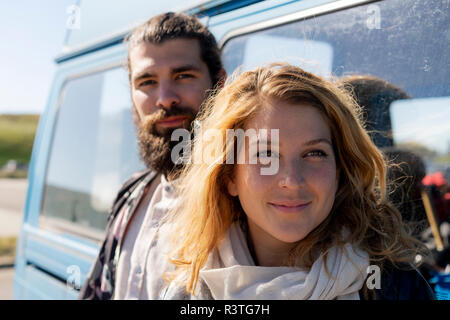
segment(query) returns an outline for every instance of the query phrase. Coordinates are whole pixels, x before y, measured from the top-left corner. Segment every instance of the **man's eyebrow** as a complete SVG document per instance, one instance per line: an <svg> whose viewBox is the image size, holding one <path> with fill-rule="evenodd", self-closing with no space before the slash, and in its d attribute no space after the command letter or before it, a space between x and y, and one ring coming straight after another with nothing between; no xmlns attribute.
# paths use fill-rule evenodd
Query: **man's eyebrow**
<svg viewBox="0 0 450 320"><path fill-rule="evenodd" d="M196 66L192 65L185 65L178 67L174 68L171 72L173 74L189 71L201 72L200 68ZM143 71L135 74L133 78L133 81L138 81L142 79L147 78L156 77L156 75L147 71Z"/></svg>
<svg viewBox="0 0 450 320"><path fill-rule="evenodd" d="M150 73L147 71L143 71L139 73L138 73L134 76L133 81L137 81L145 78L155 77L155 75Z"/></svg>
<svg viewBox="0 0 450 320"><path fill-rule="evenodd" d="M200 68L196 66L192 65L182 65L184 66L177 67L172 70L172 74L177 73L179 73L189 71L201 72Z"/></svg>

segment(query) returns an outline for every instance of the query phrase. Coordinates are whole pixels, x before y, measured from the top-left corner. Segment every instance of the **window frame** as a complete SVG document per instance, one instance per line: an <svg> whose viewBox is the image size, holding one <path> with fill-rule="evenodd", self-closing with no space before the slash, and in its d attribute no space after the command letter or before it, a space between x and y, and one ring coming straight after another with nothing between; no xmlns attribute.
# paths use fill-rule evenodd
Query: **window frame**
<svg viewBox="0 0 450 320"><path fill-rule="evenodd" d="M219 43L219 47L221 51L228 41L241 36L277 27L294 22L298 22L323 15L371 3L380 2L385 0L338 0L333 2L317 6L278 17L241 27L236 28L229 31L223 36Z"/></svg>
<svg viewBox="0 0 450 320"><path fill-rule="evenodd" d="M45 164L45 168L43 176L43 191L41 195L38 222L38 227L43 230L60 234L64 233L90 240L98 243L104 239L106 230L101 231L97 229L80 225L55 217L44 216L43 212L45 200L49 170L56 134L56 130L60 116L60 112L66 93L67 86L70 82L81 78L119 68L124 68L127 60L121 59L120 60L104 65L91 68L80 72L76 72L66 77L62 82L61 88L58 95L54 121L53 120L48 154L48 158Z"/></svg>

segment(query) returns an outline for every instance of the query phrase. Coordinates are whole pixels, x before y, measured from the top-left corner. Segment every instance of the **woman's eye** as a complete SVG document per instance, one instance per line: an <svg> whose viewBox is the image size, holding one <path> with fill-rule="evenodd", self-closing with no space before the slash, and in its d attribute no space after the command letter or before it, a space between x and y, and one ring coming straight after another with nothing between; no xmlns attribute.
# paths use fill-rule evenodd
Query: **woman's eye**
<svg viewBox="0 0 450 320"><path fill-rule="evenodd" d="M258 158L265 157L276 157L278 154L274 151L268 150L266 151L261 151L256 153L256 157Z"/></svg>
<svg viewBox="0 0 450 320"><path fill-rule="evenodd" d="M320 150L314 150L307 152L305 156L308 157L315 157L322 158L327 157L327 155L324 151Z"/></svg>

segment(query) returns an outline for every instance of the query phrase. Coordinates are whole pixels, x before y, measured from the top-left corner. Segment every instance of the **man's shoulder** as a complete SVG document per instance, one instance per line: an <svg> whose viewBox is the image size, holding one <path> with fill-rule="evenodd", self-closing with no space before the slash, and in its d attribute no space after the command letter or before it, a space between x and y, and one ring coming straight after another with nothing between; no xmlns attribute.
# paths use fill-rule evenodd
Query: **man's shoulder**
<svg viewBox="0 0 450 320"><path fill-rule="evenodd" d="M122 185L120 189L117 193L115 199L113 203L110 217L115 216L115 212L119 210L127 200L133 192L142 182L147 181L146 183L153 181L156 176L157 176L157 172L150 169L146 169L135 173Z"/></svg>
<svg viewBox="0 0 450 320"><path fill-rule="evenodd" d="M145 179L146 177L151 176L150 179L153 179L157 174L156 172L150 169L146 169L137 172L132 175L129 179L124 182L118 193L118 195L131 188L136 185L137 185L137 183Z"/></svg>
<svg viewBox="0 0 450 320"><path fill-rule="evenodd" d="M142 179L149 175L156 175L157 173L151 169L146 169L139 171L132 174L130 178L124 183L124 185L132 183L133 181L137 181Z"/></svg>

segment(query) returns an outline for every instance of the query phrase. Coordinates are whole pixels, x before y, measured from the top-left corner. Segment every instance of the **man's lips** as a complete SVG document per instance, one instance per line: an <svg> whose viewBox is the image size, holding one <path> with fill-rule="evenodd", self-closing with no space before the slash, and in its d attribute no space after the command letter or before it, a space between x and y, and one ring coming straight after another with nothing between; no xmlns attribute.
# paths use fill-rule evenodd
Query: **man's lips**
<svg viewBox="0 0 450 320"><path fill-rule="evenodd" d="M308 206L311 202L312 201L306 202L308 201L295 201L288 200L284 201L281 201L269 202L269 205L273 206L275 208L280 211L288 213L301 211L302 210Z"/></svg>
<svg viewBox="0 0 450 320"><path fill-rule="evenodd" d="M188 120L188 117L184 116L172 116L156 122L157 125L164 127L180 127L184 122Z"/></svg>

